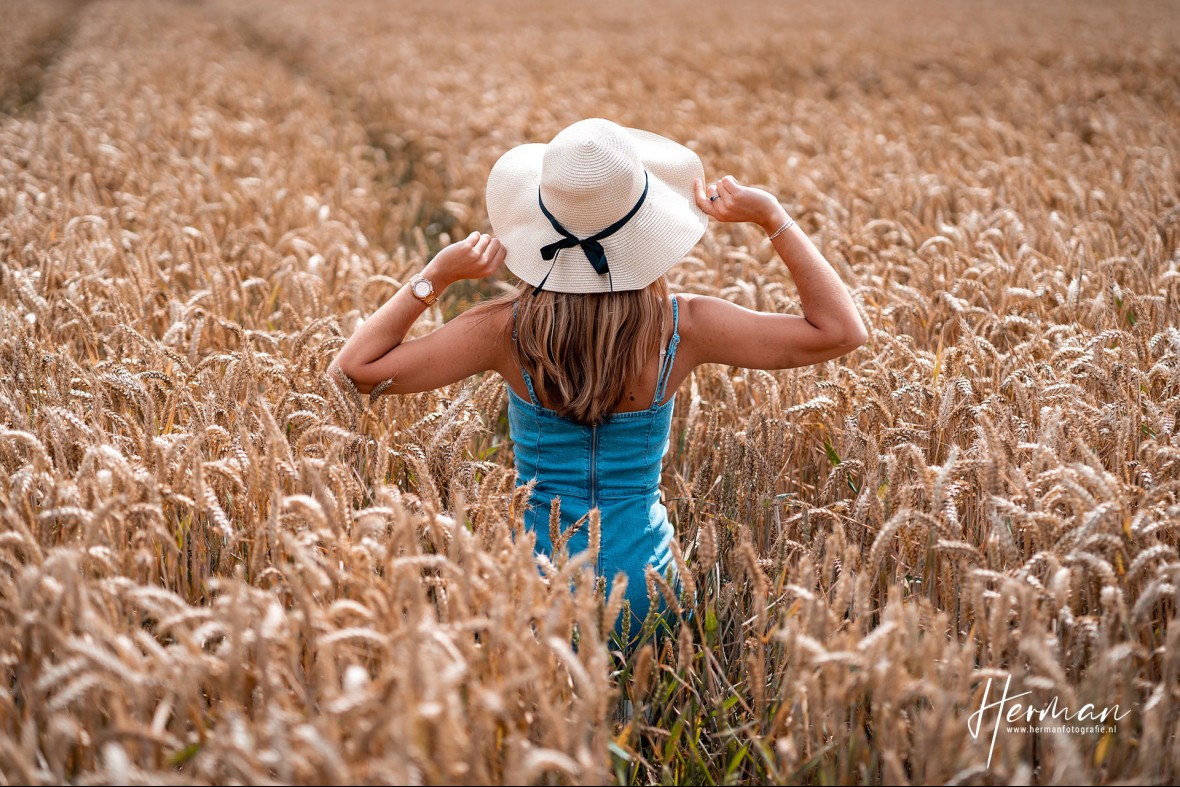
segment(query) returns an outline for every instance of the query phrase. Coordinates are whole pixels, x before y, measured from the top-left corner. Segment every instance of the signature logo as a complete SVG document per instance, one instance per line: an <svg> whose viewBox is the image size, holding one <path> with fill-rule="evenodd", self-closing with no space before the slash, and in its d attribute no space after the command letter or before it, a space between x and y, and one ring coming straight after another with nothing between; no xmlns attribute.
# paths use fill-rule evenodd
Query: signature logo
<svg viewBox="0 0 1180 787"><path fill-rule="evenodd" d="M973 738L978 739L986 718L990 715L994 722L987 763L989 768L1000 728L1004 724L1010 732L1104 732L1113 731L1117 724L1107 724L1108 719L1116 723L1130 714L1130 710L1120 713L1118 704L1100 709L1089 702L1073 713L1069 708L1060 706L1056 696L1042 708L1030 703L1021 703L1014 700L1031 695L1031 691L1014 694L1009 693L1011 678L1009 674L998 698L989 702L992 692L992 677L987 679L979 708L968 718L968 729ZM1075 724L1044 725L1046 718L1058 722L1072 722ZM1022 721L1025 726L1011 726ZM1038 723L1033 725L1034 717Z"/></svg>

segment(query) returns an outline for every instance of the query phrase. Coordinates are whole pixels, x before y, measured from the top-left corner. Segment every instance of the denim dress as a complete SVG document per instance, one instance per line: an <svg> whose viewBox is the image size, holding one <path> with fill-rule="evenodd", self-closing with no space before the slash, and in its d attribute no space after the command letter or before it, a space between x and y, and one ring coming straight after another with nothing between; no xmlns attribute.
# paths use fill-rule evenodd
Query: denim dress
<svg viewBox="0 0 1180 787"><path fill-rule="evenodd" d="M596 506L601 514L601 541L596 571L607 580L607 594L617 571L627 576L626 596L635 619L631 623L630 632L635 633L650 609L644 569L649 565L662 575L675 568L669 545L674 534L659 492L662 461L668 449L674 400L661 404L679 341L677 299L672 297L673 333L662 358L653 402L647 410L610 414L603 423L589 427L574 422L539 404L530 375L521 369L531 401L526 401L509 388L508 419L514 447L518 486L536 479L523 524L536 534L536 552L551 557L553 548L549 531L550 504L554 497L560 498L561 531L565 532ZM570 556L589 549L589 526L584 520L567 542ZM623 628L621 614L614 630Z"/></svg>

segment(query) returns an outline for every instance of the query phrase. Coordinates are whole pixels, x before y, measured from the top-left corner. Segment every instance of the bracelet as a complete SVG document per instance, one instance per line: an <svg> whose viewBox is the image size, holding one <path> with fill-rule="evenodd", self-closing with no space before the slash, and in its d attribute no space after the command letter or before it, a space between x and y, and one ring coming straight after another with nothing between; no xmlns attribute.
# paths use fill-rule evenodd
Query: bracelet
<svg viewBox="0 0 1180 787"><path fill-rule="evenodd" d="M772 234L768 236L768 240L772 241L782 233L795 224L795 219L788 217L787 221L778 229Z"/></svg>

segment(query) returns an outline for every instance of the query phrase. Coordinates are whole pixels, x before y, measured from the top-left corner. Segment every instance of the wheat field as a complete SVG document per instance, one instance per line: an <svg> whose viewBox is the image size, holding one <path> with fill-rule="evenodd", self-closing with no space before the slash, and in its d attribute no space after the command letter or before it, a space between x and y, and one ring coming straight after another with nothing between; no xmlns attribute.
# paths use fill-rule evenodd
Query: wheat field
<svg viewBox="0 0 1180 787"><path fill-rule="evenodd" d="M494 2L50 0L0 4L0 783L807 784L1174 783L1180 779L1180 250L1180 8L1168 0L824 3ZM870 342L841 360L778 373L700 366L679 392L663 488L677 534L684 596L653 577L648 588L685 616L666 636L621 659L606 639L619 598L604 598L582 555L538 567L522 525L500 379L495 374L429 394L367 398L325 378L325 369L348 335L449 239L487 228L482 189L499 154L594 115L666 135L697 150L711 179L727 173L774 191L844 278L870 330ZM716 224L670 278L673 291L715 294L753 308L799 313L794 283L757 228ZM1119 710L1103 730L972 728L971 717L1008 682L1027 705ZM456 285L413 329L425 333L508 280Z"/></svg>

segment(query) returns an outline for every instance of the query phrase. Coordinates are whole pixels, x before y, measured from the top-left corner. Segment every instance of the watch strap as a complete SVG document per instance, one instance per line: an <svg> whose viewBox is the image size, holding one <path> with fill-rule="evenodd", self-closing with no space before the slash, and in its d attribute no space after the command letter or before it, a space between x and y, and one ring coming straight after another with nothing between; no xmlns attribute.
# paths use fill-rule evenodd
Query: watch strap
<svg viewBox="0 0 1180 787"><path fill-rule="evenodd" d="M432 305L438 300L438 296L433 287L433 283L420 274L415 274L410 281L410 285L411 293L418 299L428 306ZM419 296L416 290L415 286L418 281L423 281L427 283L431 286L431 292L425 296Z"/></svg>

